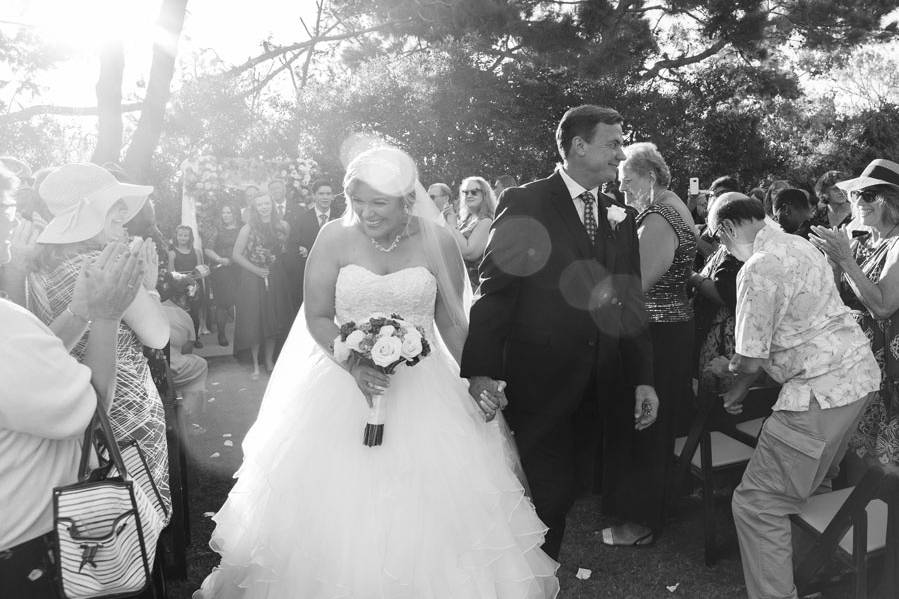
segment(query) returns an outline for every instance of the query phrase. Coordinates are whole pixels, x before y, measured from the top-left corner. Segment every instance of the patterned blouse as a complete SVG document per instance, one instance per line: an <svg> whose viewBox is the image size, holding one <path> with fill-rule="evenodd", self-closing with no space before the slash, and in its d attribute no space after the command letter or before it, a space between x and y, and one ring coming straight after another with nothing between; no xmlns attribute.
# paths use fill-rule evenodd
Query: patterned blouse
<svg viewBox="0 0 899 599"><path fill-rule="evenodd" d="M815 247L800 237L767 226L756 235L753 255L738 273L735 335L737 353L747 357L765 359L764 370L783 387L773 410L807 411L813 393L822 409L852 404L880 387L880 371L871 351L868 340L854 321L849 310L840 300L829 263Z"/></svg>
<svg viewBox="0 0 899 599"><path fill-rule="evenodd" d="M140 446L169 513L171 513L171 501L169 489L165 415L163 405L151 375L141 344L133 330L123 320L119 326L116 350L116 383L113 401L110 411L110 422L117 441L122 444L132 439ZM28 307L43 323L48 324L61 314L70 303L83 258L95 259L101 252L92 251L67 259L49 272L40 271L31 273L28 282ZM79 362L83 361L90 330L88 330L70 352Z"/></svg>
<svg viewBox="0 0 899 599"><path fill-rule="evenodd" d="M697 247L696 238L692 229L683 219L675 208L665 203L657 202L652 204L639 214L636 221L638 227L651 214L658 214L669 224L676 234L678 244L670 267L656 283L645 294L646 308L651 322L683 322L693 319L693 308L687 293L687 282L691 273Z"/></svg>

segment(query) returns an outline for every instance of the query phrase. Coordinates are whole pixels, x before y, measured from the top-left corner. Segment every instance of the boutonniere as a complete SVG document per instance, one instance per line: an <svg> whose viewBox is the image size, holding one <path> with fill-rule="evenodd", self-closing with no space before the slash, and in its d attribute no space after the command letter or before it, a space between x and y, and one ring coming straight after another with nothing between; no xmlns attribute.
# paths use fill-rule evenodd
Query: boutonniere
<svg viewBox="0 0 899 599"><path fill-rule="evenodd" d="M626 210L618 205L613 204L607 208L607 218L610 225L613 230L617 229L618 225L626 219L628 215Z"/></svg>

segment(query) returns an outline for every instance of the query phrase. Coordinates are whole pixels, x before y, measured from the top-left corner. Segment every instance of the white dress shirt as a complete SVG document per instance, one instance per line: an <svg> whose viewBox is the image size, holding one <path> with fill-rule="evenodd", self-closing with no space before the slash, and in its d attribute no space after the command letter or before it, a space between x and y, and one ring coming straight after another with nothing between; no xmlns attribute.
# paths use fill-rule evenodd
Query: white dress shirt
<svg viewBox="0 0 899 599"><path fill-rule="evenodd" d="M330 211L326 212L320 212L316 207L315 211L316 215L316 219L320 227L322 226L322 217L324 217L327 223L330 218Z"/></svg>
<svg viewBox="0 0 899 599"><path fill-rule="evenodd" d="M586 191L590 191L596 201L594 208L594 216L595 224L598 231L599 191L598 187L588 190L578 183L568 175L564 168L560 167L558 170L568 190L576 209L582 223L584 223L585 203L579 196Z"/></svg>

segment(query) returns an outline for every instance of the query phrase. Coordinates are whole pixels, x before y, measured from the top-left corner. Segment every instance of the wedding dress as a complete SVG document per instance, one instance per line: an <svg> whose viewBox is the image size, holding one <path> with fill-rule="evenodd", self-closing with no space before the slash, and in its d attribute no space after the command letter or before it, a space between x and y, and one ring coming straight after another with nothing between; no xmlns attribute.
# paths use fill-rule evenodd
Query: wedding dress
<svg viewBox="0 0 899 599"><path fill-rule="evenodd" d="M449 355L437 350L413 367L398 368L386 393L387 415L382 446L367 447L362 443L367 406L353 378L318 349L291 387L269 385L259 418L244 440L244 461L228 499L217 515L211 546L222 555L221 565L207 578L197 596L206 599L316 599L321 598L384 599L545 599L558 595L557 563L540 550L546 529L509 464L507 444L495 423L485 423ZM337 322L364 320L374 313L395 313L424 328L429 339L435 338L434 312L437 284L428 268L417 266L380 276L356 264L341 267L336 284ZM279 360L278 368L292 368Z"/></svg>

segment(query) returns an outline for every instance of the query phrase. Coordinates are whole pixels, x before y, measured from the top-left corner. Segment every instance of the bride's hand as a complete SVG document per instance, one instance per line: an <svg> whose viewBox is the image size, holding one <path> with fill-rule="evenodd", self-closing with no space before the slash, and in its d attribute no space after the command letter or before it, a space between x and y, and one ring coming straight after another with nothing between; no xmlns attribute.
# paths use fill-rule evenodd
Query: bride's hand
<svg viewBox="0 0 899 599"><path fill-rule="evenodd" d="M372 405L371 395L381 394L389 387L389 377L385 374L367 365L356 363L351 365L349 371L354 378L357 385L364 395L370 408Z"/></svg>

